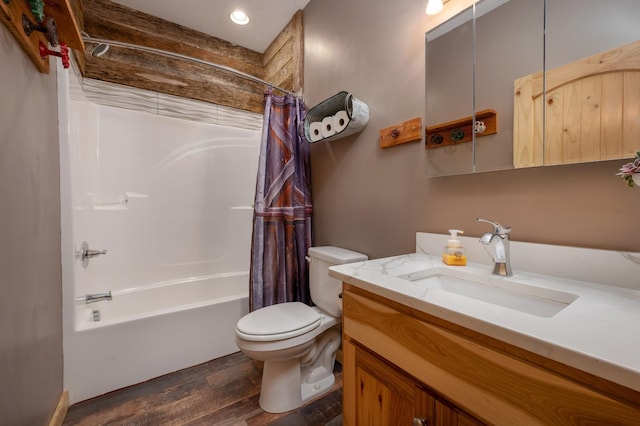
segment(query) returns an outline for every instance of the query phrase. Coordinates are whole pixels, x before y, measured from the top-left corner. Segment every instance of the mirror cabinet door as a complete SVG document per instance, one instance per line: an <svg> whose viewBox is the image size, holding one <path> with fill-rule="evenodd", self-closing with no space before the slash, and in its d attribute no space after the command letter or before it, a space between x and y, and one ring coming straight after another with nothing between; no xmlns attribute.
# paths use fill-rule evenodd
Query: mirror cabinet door
<svg viewBox="0 0 640 426"><path fill-rule="evenodd" d="M487 110L495 110L497 117L497 133L484 135L480 133L476 134L475 171L479 172L509 169L513 168L514 82L522 76L541 71L544 65L544 0L480 0L476 5L475 31L476 35L476 57L475 110L478 115ZM478 130L483 130L481 125Z"/></svg>
<svg viewBox="0 0 640 426"><path fill-rule="evenodd" d="M568 164L633 157L640 148L640 0L546 0L546 38L544 156L544 165Z"/></svg>
<svg viewBox="0 0 640 426"><path fill-rule="evenodd" d="M460 135L457 127L447 128L446 124L467 117L471 117L473 113L473 61L474 55L473 6L445 23L426 34L426 114L425 123L427 130L434 127L443 129L434 133L426 132L427 144L431 143L436 148L426 149L426 176L441 176L471 173L473 169L473 150L472 143L449 144L440 141L450 139L453 131L456 138Z"/></svg>
<svg viewBox="0 0 640 426"><path fill-rule="evenodd" d="M513 168L513 157L514 83L518 77L536 72L542 73L544 62L544 0L479 0L476 4L441 26L426 34L426 128L472 116L482 123L478 129L474 129L472 142L427 149L427 176L440 176L508 169ZM493 116L493 122L487 121L486 116Z"/></svg>

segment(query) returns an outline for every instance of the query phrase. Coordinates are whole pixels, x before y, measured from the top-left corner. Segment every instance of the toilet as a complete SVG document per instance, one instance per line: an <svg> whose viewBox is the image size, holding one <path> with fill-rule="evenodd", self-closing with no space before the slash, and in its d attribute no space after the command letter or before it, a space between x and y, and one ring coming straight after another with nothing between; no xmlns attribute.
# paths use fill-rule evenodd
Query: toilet
<svg viewBox="0 0 640 426"><path fill-rule="evenodd" d="M264 361L259 405L265 412L280 413L298 408L305 402L329 391L335 382L333 371L335 356L341 342L340 324L342 312L341 298L341 282L327 275L330 266L368 260L367 256L347 249L329 246L310 247L308 252L309 270L309 282L311 298L316 306L312 307L300 302L281 303L259 309L246 315L238 321L236 328L236 342L241 351L251 358Z"/></svg>

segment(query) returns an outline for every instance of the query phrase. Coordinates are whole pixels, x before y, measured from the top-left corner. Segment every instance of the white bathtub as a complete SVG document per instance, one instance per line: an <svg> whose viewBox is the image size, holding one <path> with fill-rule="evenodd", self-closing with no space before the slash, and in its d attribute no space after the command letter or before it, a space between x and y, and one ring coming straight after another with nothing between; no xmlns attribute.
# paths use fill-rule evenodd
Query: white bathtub
<svg viewBox="0 0 640 426"><path fill-rule="evenodd" d="M248 272L239 272L161 283L136 289L120 290L112 293L113 300L86 304L76 302L76 331L68 338L75 349L65 354L66 362L74 366L67 376L66 386L70 391L70 399L72 403L80 401L238 351L235 342L235 324L248 310ZM95 309L100 312L101 321L92 321L92 313Z"/></svg>
<svg viewBox="0 0 640 426"><path fill-rule="evenodd" d="M261 135L261 117L253 127L234 126L233 122L244 123L245 112L218 109L214 116L231 120L226 124L177 118L163 112L184 111L189 104L188 100L168 98L161 102L158 93L144 94L119 86L107 105L84 98L82 88L71 73L59 72L59 106L60 131L64 384L73 403L235 352L235 324L248 310L249 274L254 193ZM122 99L150 102L155 107L141 111L115 105ZM90 260L85 266L78 254L85 240L91 249L107 252ZM113 300L87 304L76 302L87 295L112 292ZM197 116L204 106L198 103L187 108ZM94 321L93 311L99 311L101 321Z"/></svg>

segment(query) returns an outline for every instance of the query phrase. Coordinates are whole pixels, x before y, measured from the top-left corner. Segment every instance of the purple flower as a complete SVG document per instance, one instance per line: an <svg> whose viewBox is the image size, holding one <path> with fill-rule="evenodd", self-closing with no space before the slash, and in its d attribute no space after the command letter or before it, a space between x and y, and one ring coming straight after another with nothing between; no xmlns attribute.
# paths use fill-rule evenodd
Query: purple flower
<svg viewBox="0 0 640 426"><path fill-rule="evenodd" d="M640 158L636 158L633 162L630 162L625 164L619 169L619 173L617 173L617 175L622 176L627 176L632 175L638 173L640 173Z"/></svg>
<svg viewBox="0 0 640 426"><path fill-rule="evenodd" d="M633 161L625 164L620 167L619 172L615 176L621 176L625 182L628 187L634 187L634 182L632 176L636 174L640 174L640 152L636 152L636 157Z"/></svg>

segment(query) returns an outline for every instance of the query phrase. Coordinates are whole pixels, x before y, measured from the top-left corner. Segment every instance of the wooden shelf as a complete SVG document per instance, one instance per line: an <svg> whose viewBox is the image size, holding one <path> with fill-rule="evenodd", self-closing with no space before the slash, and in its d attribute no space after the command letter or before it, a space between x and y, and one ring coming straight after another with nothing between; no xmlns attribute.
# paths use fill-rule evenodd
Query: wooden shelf
<svg viewBox="0 0 640 426"><path fill-rule="evenodd" d="M417 141L421 139L422 127L422 119L418 117L393 126L391 126L380 131L379 143L381 148L385 148L409 142Z"/></svg>
<svg viewBox="0 0 640 426"><path fill-rule="evenodd" d="M430 149L458 144L473 140L474 129L473 116L469 116L464 118L425 128L426 138L425 144L427 149ZM497 114L495 110L489 109L476 112L475 118L476 122L483 122L485 126L485 130L475 134L480 137L497 133Z"/></svg>
<svg viewBox="0 0 640 426"><path fill-rule="evenodd" d="M45 35L38 31L34 31L29 35L25 34L22 23L22 15L26 15L31 22L37 23L26 0L11 0L7 3L3 0L0 3L0 18L4 23L40 72L49 73L49 59L40 57L39 44L49 45ZM84 45L74 16L68 0L44 0L44 14L55 20L60 42L64 42L71 48L84 51Z"/></svg>

